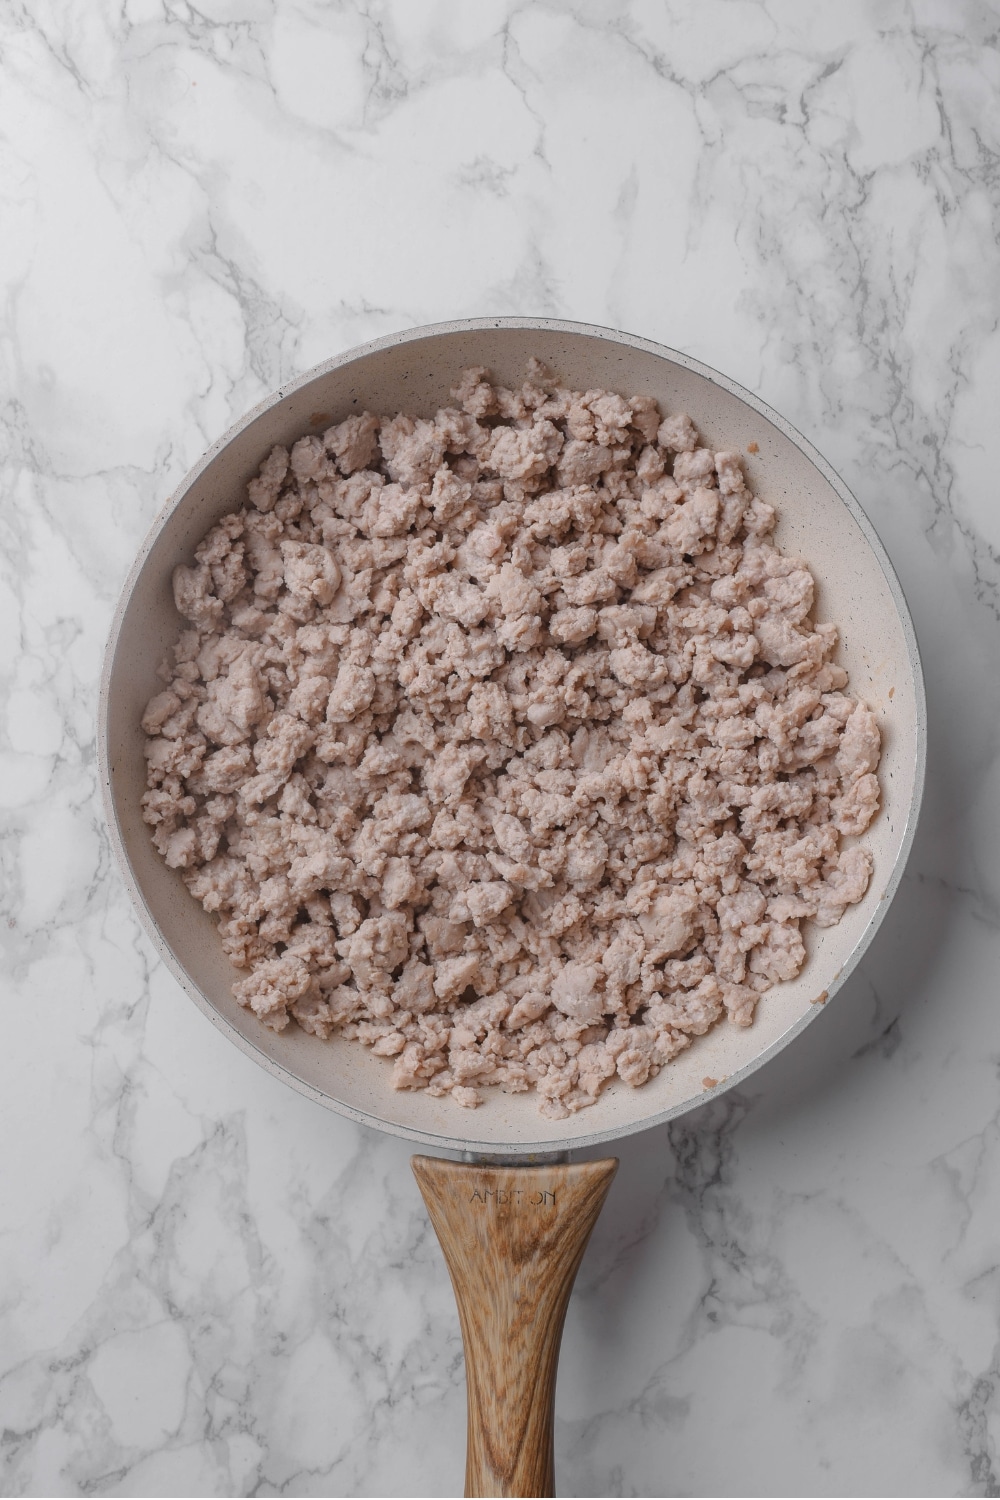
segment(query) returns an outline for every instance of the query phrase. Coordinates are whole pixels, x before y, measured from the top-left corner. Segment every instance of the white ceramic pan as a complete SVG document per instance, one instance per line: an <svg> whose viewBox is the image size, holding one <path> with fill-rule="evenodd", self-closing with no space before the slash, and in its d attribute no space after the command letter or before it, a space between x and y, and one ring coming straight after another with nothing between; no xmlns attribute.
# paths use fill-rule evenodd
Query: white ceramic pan
<svg viewBox="0 0 1000 1500"><path fill-rule="evenodd" d="M836 474L780 416L731 381L684 355L620 332L551 320L498 318L433 326L386 337L333 359L275 393L223 436L187 476L154 525L126 582L109 641L102 687L100 749L102 780L112 840L132 899L155 948L197 1005L235 1044L303 1094L358 1121L443 1150L517 1162L605 1142L664 1121L706 1100L706 1077L722 1092L747 1077L801 1031L833 998L871 941L898 884L915 829L924 771L925 703L915 636L898 580L871 523ZM688 412L708 446L741 449L752 489L779 509L778 543L808 559L817 582L816 616L841 628L839 659L850 673L850 691L875 709L883 732L882 809L865 839L875 858L875 873L867 895L836 927L807 933L809 960L799 978L766 993L751 1029L719 1025L639 1090L612 1085L594 1107L556 1123L541 1119L534 1094L489 1096L474 1113L417 1092L394 1092L388 1084L390 1065L355 1043L321 1042L293 1027L274 1034L236 1004L230 991L236 972L223 954L213 922L156 854L139 811L145 771L139 722L146 702L160 685L155 670L182 627L172 599L171 577L214 521L243 502L246 484L270 449L365 409L428 415L449 402L449 389L463 366L484 364L502 384L518 385L530 355L540 357L570 387L653 395L666 410ZM543 1493L494 1487L489 1493Z"/></svg>

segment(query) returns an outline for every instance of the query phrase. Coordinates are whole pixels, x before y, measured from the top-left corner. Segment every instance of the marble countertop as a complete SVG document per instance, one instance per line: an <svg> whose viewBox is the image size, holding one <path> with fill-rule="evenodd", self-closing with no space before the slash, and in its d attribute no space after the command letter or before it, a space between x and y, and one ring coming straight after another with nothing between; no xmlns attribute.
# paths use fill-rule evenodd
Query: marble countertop
<svg viewBox="0 0 1000 1500"><path fill-rule="evenodd" d="M122 0L47 0L0 13L2 625L3 1022L0 1062L0 1492L9 1495L444 1495L461 1489L464 1376L451 1292L408 1168L408 1146L329 1114L271 1079L212 1029L153 956L112 862L96 789L95 716L101 655L118 590L149 523L176 481L225 427L283 380L364 339L419 323L488 313L550 315L618 326L686 351L737 378L785 414L839 469L876 524L909 596L925 661L931 729L926 806L903 887L861 969L803 1037L740 1091L620 1145L621 1173L584 1263L565 1333L556 1440L561 1493L577 1495L988 1495L1000 1493L1000 1005L1000 504L1000 331L1000 69L996 9L982 0L848 0L834 7L751 0L475 0Z"/></svg>

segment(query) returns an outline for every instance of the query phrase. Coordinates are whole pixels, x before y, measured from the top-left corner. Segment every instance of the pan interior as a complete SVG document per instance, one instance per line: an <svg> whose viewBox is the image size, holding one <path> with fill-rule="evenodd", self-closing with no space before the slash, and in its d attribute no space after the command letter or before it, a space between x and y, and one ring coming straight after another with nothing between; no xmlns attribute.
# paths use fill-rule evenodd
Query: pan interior
<svg viewBox="0 0 1000 1500"><path fill-rule="evenodd" d="M881 918L912 835L923 765L923 698L912 628L891 567L862 513L833 475L775 415L714 373L639 339L544 320L503 324L495 321L411 333L376 343L318 370L265 403L222 439L188 478L160 517L127 581L108 652L103 699L103 766L109 821L131 893L149 933L180 982L215 1023L268 1069L329 1107L434 1146L512 1155L590 1144L649 1125L702 1101L708 1085L731 1083L772 1054L815 1015L856 961ZM709 446L741 449L752 489L779 510L778 543L808 560L817 583L816 619L836 622L841 634L838 659L850 674L849 691L875 709L883 729L882 810L864 839L874 855L875 873L866 897L832 929L805 927L809 960L799 977L766 993L748 1030L722 1022L638 1091L616 1082L593 1107L557 1123L540 1117L537 1097L484 1090L485 1102L475 1111L389 1087L390 1064L356 1043L317 1040L294 1028L273 1034L233 1001L230 987L237 974L222 952L214 923L156 854L140 814L145 769L140 718L150 696L161 686L155 671L183 625L172 600L171 575L219 517L243 502L246 484L270 449L364 409L430 415L445 403L458 372L469 364L488 366L502 384L519 384L529 356L541 357L571 387L653 395L667 412L687 411Z"/></svg>

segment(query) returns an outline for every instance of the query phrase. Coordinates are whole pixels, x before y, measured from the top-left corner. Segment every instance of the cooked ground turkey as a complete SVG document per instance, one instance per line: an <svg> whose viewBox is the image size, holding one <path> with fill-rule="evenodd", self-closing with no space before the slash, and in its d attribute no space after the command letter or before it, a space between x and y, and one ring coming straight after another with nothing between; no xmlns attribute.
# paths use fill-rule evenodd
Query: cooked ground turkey
<svg viewBox="0 0 1000 1500"><path fill-rule="evenodd" d="M360 1041L388 1060L393 1084L475 1106L481 1086L537 1091L549 1119L589 1106L613 1077L640 1086L716 1023L750 1026L760 994L803 967L802 921L832 926L869 886L871 853L840 838L862 834L878 808L879 729L869 709L846 694L847 673L833 661L837 628L811 620L814 584L807 564L774 545L775 510L748 490L738 453L706 449L686 414L663 415L651 397L565 390L534 360L519 391L496 387L482 368L464 371L449 406L430 418L364 413L267 456L242 508L217 523L173 580L184 629L144 716L149 789L142 802L156 847L218 922L223 949L244 974L233 993L267 1025Z"/></svg>

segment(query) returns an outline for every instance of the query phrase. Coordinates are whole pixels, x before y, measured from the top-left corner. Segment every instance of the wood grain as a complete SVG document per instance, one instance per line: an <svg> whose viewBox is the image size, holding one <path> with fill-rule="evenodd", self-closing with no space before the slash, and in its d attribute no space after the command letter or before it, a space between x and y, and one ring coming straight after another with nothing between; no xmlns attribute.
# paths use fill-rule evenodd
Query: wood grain
<svg viewBox="0 0 1000 1500"><path fill-rule="evenodd" d="M411 1164L447 1262L457 1302L465 1352L468 1414L466 1496L554 1496L553 1428L556 1369L565 1314L579 1264L617 1168L617 1160L541 1167L491 1167L416 1156Z"/></svg>

